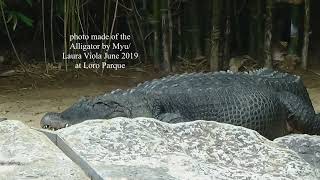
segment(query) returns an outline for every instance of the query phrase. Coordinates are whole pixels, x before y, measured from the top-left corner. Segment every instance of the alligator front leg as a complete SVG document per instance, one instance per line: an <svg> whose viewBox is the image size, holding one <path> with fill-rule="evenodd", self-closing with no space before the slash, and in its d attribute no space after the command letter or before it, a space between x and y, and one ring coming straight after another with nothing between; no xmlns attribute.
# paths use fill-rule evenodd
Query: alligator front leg
<svg viewBox="0 0 320 180"><path fill-rule="evenodd" d="M159 120L163 122L172 123L177 123L191 121L181 115L180 113L163 113L161 114L157 117L158 119Z"/></svg>
<svg viewBox="0 0 320 180"><path fill-rule="evenodd" d="M296 131L297 131L309 134L320 134L320 115L315 113L314 108L299 97L291 93L287 92L282 92L277 94L282 104L286 107L288 112L289 112L289 120L288 124Z"/></svg>

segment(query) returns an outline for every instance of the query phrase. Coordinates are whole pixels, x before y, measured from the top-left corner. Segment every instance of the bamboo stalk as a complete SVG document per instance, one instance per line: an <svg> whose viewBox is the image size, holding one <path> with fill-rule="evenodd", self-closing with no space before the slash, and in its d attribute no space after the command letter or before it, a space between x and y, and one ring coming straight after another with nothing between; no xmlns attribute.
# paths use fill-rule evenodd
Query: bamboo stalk
<svg viewBox="0 0 320 180"><path fill-rule="evenodd" d="M137 8L133 0L131 0L131 5L133 10L134 8L134 16L137 26L139 34L140 40L142 45L144 56L144 63L147 63L147 56L148 58L145 42L143 36L143 34L140 22L139 21L137 14Z"/></svg>
<svg viewBox="0 0 320 180"><path fill-rule="evenodd" d="M302 60L301 67L306 70L308 65L308 57L309 41L310 19L310 0L305 0L305 7L304 24L304 38L302 54Z"/></svg>
<svg viewBox="0 0 320 180"><path fill-rule="evenodd" d="M265 63L265 67L270 68L274 67L273 66L272 55L271 49L272 31L272 12L273 0L267 0L266 8L266 12L265 29L265 40L264 45Z"/></svg>
<svg viewBox="0 0 320 180"><path fill-rule="evenodd" d="M230 52L231 30L231 0L226 0L226 19L225 26L224 37L225 39L223 53L224 54L223 57L224 61L223 66L225 67L229 65L230 56Z"/></svg>
<svg viewBox="0 0 320 180"><path fill-rule="evenodd" d="M298 50L299 32L299 25L298 27L299 21L299 6L294 4L291 4L291 24L290 35L289 50L289 54L297 56L298 54Z"/></svg>
<svg viewBox="0 0 320 180"><path fill-rule="evenodd" d="M161 19L162 25L161 24L162 33L162 45L163 51L164 67L166 72L168 73L172 71L171 66L170 48L169 34L168 9L168 1L162 1L161 6Z"/></svg>
<svg viewBox="0 0 320 180"><path fill-rule="evenodd" d="M8 38L12 48L13 48L14 53L21 66L25 74L30 77L30 76L24 64L20 58L14 44L12 39L10 33L9 29L7 25L7 20L6 20L4 11L3 7L3 3L0 3L0 8L3 21L3 25L4 24L7 35Z"/></svg>
<svg viewBox="0 0 320 180"><path fill-rule="evenodd" d="M68 4L70 1L64 1L64 53L67 54L68 52L68 36L67 38L68 32L68 21L69 17ZM65 65L65 71L68 71L68 64L67 60L64 61Z"/></svg>
<svg viewBox="0 0 320 180"><path fill-rule="evenodd" d="M42 5L42 24L43 44L44 60L45 61L46 73L48 73L48 68L47 59L46 44L46 40L45 25L45 17L44 10L45 12L44 5L44 0L41 1Z"/></svg>
<svg viewBox="0 0 320 180"><path fill-rule="evenodd" d="M220 68L221 64L219 55L220 45L220 41L221 29L220 25L221 7L221 1L219 0L213 0L212 13L213 23L212 21L211 39L210 37L211 42L211 46L210 57L209 56L210 62L210 70L213 71L218 71L221 67Z"/></svg>
<svg viewBox="0 0 320 180"><path fill-rule="evenodd" d="M159 51L160 47L159 40L159 32L160 26L159 28L160 20L160 15L159 0L153 0L153 28L154 38L153 43L154 43L153 47L154 57L154 65L156 70L159 70L160 68L160 55Z"/></svg>
<svg viewBox="0 0 320 180"><path fill-rule="evenodd" d="M54 34L53 29L53 18L54 4L54 0L51 0L51 5L50 9L51 7L50 18L50 23L51 39L51 47L53 62L56 63L55 53L54 48L54 37L53 32Z"/></svg>

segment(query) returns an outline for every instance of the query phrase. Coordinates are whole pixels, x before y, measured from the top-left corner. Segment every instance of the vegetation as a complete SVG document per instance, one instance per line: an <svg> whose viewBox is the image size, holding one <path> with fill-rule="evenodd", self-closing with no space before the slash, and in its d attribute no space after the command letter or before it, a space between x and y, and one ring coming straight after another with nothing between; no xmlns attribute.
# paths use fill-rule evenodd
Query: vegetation
<svg viewBox="0 0 320 180"><path fill-rule="evenodd" d="M64 63L64 68L68 70L69 65L67 60L63 61L59 52L62 45L64 53L77 53L69 50L69 35L76 34L113 34L117 32L124 32L132 35L133 51L138 51L140 55L138 63L143 64L152 64L156 70L170 72L185 66L197 69L215 71L228 68L230 58L241 55L249 55L260 66L266 66L272 68L274 64L272 58L272 44L282 41L289 42L289 54L303 57L302 67L307 68L309 36L310 0L303 1L283 0L205 0L201 1L191 0L127 0L105 0L101 1L83 0L30 0L18 1L0 0L1 15L0 32L8 37L16 54L16 58L23 64L15 47L15 42L19 40L19 34L25 33L24 29L29 29L27 36L41 38L43 50L42 59L45 63ZM273 29L277 24L273 19L273 14L278 6L284 7L280 11L288 11L291 27L284 25L276 29L292 29L285 35L273 35ZM102 40L104 44L112 43L110 41ZM304 36L300 36L299 32L305 31ZM42 31L41 36L36 33ZM86 44L91 43L86 40Z"/></svg>

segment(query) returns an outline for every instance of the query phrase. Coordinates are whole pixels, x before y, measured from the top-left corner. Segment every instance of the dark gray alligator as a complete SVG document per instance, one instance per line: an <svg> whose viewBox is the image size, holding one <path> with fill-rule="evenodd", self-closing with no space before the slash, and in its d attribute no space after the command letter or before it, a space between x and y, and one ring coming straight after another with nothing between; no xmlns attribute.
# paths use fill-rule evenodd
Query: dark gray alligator
<svg viewBox="0 0 320 180"><path fill-rule="evenodd" d="M41 119L41 127L58 129L91 119L109 119L115 117L150 117L158 119L165 122L174 123L198 120L210 120L237 125L252 129L271 139L277 137L287 134L289 130L293 129L303 133L316 134L320 134L320 115L315 113L312 103L300 77L279 72L267 69L263 69L246 73L216 72L218 73L196 73L168 76L161 79L157 79L143 83L132 89L124 90L118 90L91 99L87 98L82 99L69 108L60 113L48 113Z"/></svg>

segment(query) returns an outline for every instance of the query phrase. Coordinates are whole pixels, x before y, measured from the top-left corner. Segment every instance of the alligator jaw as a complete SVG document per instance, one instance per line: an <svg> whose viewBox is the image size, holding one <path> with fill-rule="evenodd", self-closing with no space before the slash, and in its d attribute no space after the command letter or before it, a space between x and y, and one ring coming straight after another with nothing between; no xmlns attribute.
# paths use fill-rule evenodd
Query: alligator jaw
<svg viewBox="0 0 320 180"><path fill-rule="evenodd" d="M51 112L49 113L48 113L42 118L40 122L40 126L44 129L56 130L64 128L70 126L71 124L62 119L60 113L55 113Z"/></svg>

